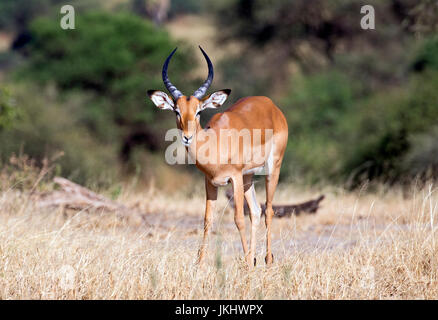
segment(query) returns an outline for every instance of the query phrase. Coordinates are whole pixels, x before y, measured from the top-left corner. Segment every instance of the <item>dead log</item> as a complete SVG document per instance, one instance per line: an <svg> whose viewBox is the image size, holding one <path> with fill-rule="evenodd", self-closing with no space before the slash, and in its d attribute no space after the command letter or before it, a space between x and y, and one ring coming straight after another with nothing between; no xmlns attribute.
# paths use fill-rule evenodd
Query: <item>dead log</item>
<svg viewBox="0 0 438 320"><path fill-rule="evenodd" d="M128 216L141 216L143 220L145 215L135 210L92 191L67 179L60 177L54 177L55 184L59 186L61 190L56 190L49 192L33 194L36 199L37 206L41 208L48 207L60 207L67 209L78 211L98 211L115 212L118 217L125 218ZM276 217L282 217L307 213L313 214L317 212L320 203L324 198L324 194L316 199L297 204L285 205L273 205L273 209ZM234 208L233 192L229 188L225 194L230 201L232 207ZM245 199L244 201L244 214L249 215L249 208ZM262 214L264 216L266 207L265 204L261 204Z"/></svg>
<svg viewBox="0 0 438 320"><path fill-rule="evenodd" d="M319 203L325 198L324 194L318 197L318 198L301 203L297 204L285 205L273 205L274 215L276 217L287 217L293 215L299 215L303 213L315 214L319 208ZM229 200L232 207L235 208L233 193L232 189L227 189L226 195ZM244 214L247 215L249 214L249 208L245 198L244 200ZM262 211L262 215L265 215L266 205L262 203L260 204Z"/></svg>
<svg viewBox="0 0 438 320"><path fill-rule="evenodd" d="M128 214L137 213L126 206L96 193L82 186L61 177L55 177L54 180L55 184L59 186L61 190L56 190L51 192L41 193L34 195L38 197L37 206L40 207L60 207L77 211L85 211L96 210L114 212L119 216L124 217Z"/></svg>

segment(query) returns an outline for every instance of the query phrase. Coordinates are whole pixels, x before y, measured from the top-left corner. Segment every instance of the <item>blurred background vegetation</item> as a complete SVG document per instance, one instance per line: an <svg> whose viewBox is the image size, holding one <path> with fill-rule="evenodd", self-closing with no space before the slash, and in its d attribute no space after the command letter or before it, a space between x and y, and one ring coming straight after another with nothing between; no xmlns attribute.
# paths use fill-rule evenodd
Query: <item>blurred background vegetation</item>
<svg viewBox="0 0 438 320"><path fill-rule="evenodd" d="M392 185L438 179L438 2L431 0L408 0L366 1L376 9L376 30L361 30L360 25L362 0L294 0L215 0L114 0L70 1L76 12L76 30L60 29L60 0L1 0L0 5L0 165L7 165L12 156L27 155L42 166L44 161L56 159L58 174L87 185L108 187L132 177L147 183L152 179L163 186L176 179L189 181L196 171L192 166L171 167L164 163L164 132L175 126L173 113L158 112L147 98L146 89L163 89L161 70L164 60L174 47L180 47L169 69L172 81L185 93L192 93L204 79L207 71L196 45L201 44L214 61L216 77L211 89L232 88L232 94L222 111L244 95L268 95L278 104L288 118L290 135L281 180L305 184L333 184L355 188L369 181ZM207 112L201 117L204 124L212 114Z"/></svg>

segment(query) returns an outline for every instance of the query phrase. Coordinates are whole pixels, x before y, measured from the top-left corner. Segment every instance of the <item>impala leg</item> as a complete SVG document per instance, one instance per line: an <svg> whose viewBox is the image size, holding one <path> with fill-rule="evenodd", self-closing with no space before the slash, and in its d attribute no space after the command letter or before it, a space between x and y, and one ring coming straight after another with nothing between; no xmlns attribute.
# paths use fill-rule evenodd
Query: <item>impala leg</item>
<svg viewBox="0 0 438 320"><path fill-rule="evenodd" d="M244 209L244 195L243 178L241 174L232 178L235 206L235 213L234 220L240 234L241 240L245 258L248 256L248 251L246 237L245 232Z"/></svg>
<svg viewBox="0 0 438 320"><path fill-rule="evenodd" d="M271 249L271 224L274 213L272 206L272 203L274 196L275 191L278 183L280 167L279 166L275 168L274 167L272 173L266 176L266 199L265 222L267 231L266 236L266 248L267 252L265 260L267 265L271 265L273 261L273 257Z"/></svg>
<svg viewBox="0 0 438 320"><path fill-rule="evenodd" d="M247 175L243 177L244 187L244 195L249 207L250 211L251 228L250 245L248 257L247 261L249 265L250 264L255 263L256 239L256 232L260 222L261 210L259 203L257 202L255 190L254 185L252 180L253 176L251 175Z"/></svg>
<svg viewBox="0 0 438 320"><path fill-rule="evenodd" d="M199 250L198 255L198 264L201 264L203 260L208 242L208 235L211 224L211 215L214 210L215 205L217 198L217 194L218 188L211 184L209 180L205 177L206 199L206 204L204 222L204 233L202 243Z"/></svg>

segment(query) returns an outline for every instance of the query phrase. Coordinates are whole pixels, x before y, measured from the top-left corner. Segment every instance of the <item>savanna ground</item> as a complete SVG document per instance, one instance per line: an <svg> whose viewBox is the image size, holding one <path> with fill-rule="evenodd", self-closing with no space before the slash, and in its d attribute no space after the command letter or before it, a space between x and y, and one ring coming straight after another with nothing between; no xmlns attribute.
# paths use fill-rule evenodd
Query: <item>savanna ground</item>
<svg viewBox="0 0 438 320"><path fill-rule="evenodd" d="M7 299L406 299L411 298L434 299L438 298L436 227L438 197L436 187L431 185L422 189L412 187L408 192L384 187L377 191L368 192L365 187L353 193L333 188L322 190L326 198L317 214L273 220L273 250L276 262L268 269L264 262L264 223L258 228L257 266L249 272L244 266L240 241L227 200L221 189L213 225L206 264L199 270L194 263L202 233L204 202L204 192L201 181L187 191L166 193L153 185L136 191L128 186L117 196L117 200L144 213L144 220L137 217L122 219L115 214L96 211L67 212L61 209L40 209L28 194L32 190L53 188L50 183L42 184L36 175L27 188L19 179L28 180L14 172L15 176L2 175L0 202L0 299ZM312 198L322 191L300 190L291 185L280 184L274 203L293 203ZM264 201L264 184L260 178L256 185L259 201ZM250 218L246 217L248 232Z"/></svg>

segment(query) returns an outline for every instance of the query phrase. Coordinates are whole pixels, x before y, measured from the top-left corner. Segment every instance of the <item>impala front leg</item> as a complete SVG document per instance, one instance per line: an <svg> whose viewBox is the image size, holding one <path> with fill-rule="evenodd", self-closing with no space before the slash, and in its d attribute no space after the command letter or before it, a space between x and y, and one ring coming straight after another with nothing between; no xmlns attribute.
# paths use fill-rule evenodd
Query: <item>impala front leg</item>
<svg viewBox="0 0 438 320"><path fill-rule="evenodd" d="M210 183L206 176L205 180L206 196L206 204L204 222L204 233L202 243L198 255L198 264L201 264L203 260L208 242L208 235L211 224L211 214L214 209L217 198L217 187L216 187Z"/></svg>
<svg viewBox="0 0 438 320"><path fill-rule="evenodd" d="M242 175L238 175L232 178L234 195L235 209L235 213L234 220L240 234L241 240L245 258L250 267L253 265L253 261L251 262L248 261L248 250L246 237L245 232L244 209L244 192L243 179Z"/></svg>

